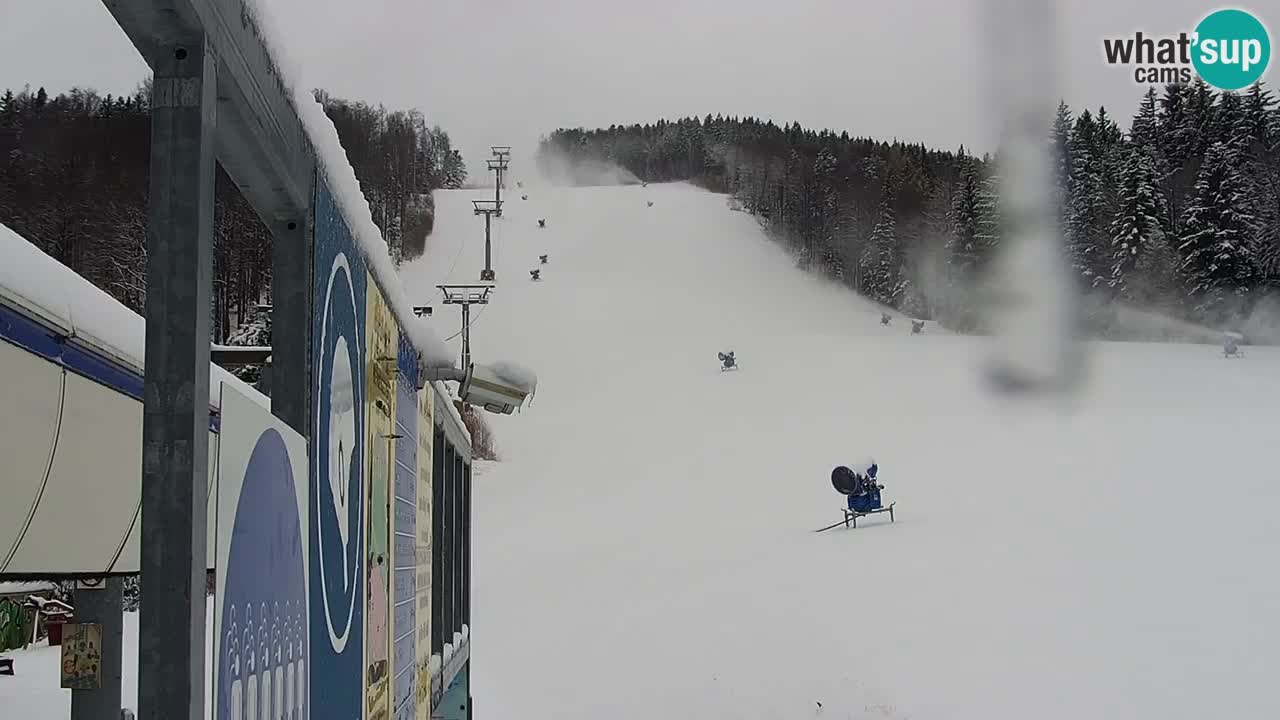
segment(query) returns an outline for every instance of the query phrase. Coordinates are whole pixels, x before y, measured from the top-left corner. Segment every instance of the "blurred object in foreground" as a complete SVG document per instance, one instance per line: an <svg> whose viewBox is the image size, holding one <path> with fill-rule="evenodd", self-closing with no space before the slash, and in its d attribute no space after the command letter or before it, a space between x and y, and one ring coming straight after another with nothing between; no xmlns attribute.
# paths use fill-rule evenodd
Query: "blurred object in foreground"
<svg viewBox="0 0 1280 720"><path fill-rule="evenodd" d="M985 307L987 323L993 332L984 371L996 389L1004 392L1034 394L1077 389L1083 376L1081 348L1076 336L1079 296L1071 283L1059 210L1060 199L1053 180L1053 161L1049 141L1052 115L1057 103L1056 50L1050 0L986 0L985 7L991 105L997 111L1000 128L999 154L1001 241L989 275Z"/></svg>

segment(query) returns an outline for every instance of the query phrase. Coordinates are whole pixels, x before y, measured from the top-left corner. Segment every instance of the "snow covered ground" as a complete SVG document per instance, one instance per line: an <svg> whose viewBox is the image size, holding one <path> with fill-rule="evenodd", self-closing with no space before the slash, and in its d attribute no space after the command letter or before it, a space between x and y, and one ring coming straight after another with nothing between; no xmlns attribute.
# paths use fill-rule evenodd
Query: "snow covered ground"
<svg viewBox="0 0 1280 720"><path fill-rule="evenodd" d="M5 655L15 659L15 675L8 677L0 676L0 717L28 720L64 720L70 717L71 705L71 690L60 689L60 647L49 647L43 639L40 644L27 650L10 652ZM137 711L138 628L138 613L126 612L124 616L122 691L122 706ZM211 597L206 615L206 663L209 668L212 662L212 599ZM212 716L210 698L206 692L206 719Z"/></svg>
<svg viewBox="0 0 1280 720"><path fill-rule="evenodd" d="M556 190L526 184L527 202L512 188L493 251L499 282L493 304L476 312L472 341L477 360L512 359L539 371L538 395L522 415L491 418L504 461L479 468L475 493L473 687L478 717L571 720L591 718L1016 720L1274 718L1280 715L1269 677L1280 664L1280 582L1271 568L1280 542L1273 446L1280 395L1280 349L1249 348L1244 360L1224 360L1216 346L1092 344L1089 390L1069 405L1007 405L987 394L977 382L981 340L944 334L932 325L915 338L902 318L880 327L879 309L791 269L783 253L720 197L681 185ZM489 191L440 192L439 215L427 257L402 270L410 302L434 301L441 282L475 282L483 257L483 224L469 204ZM855 531L809 532L840 518L829 470L869 452L881 463L886 498L900 502L895 525L877 517ZM56 649L17 652L19 677L0 677L0 718L66 718L70 692L58 689ZM126 615L124 704L136 708L136 615ZM458 331L459 314L439 305L432 321L443 338ZM743 370L721 374L715 353L735 349Z"/></svg>
<svg viewBox="0 0 1280 720"><path fill-rule="evenodd" d="M681 185L558 189L527 185L508 191L504 218L495 222L494 258L498 281L492 304L475 314L472 341L476 360L514 359L539 371L539 392L525 413L491 419L504 461L481 469L475 492L473 691L479 718L611 718L901 718L946 720L1280 718L1269 675L1280 665L1280 582L1271 568L1280 539L1274 441L1280 395L1280 349L1250 348L1244 360L1225 360L1216 346L1091 343L1089 389L1068 405L1009 405L979 385L980 339L948 335L932 325L914 338L904 318L882 328L878 308L796 271L745 214L728 211L724 198ZM483 262L483 221L472 215L470 199L492 196L479 190L438 193L439 214L427 257L401 270L412 303L436 301L438 282L475 282ZM886 498L900 503L897 524L876 518L855 531L809 532L841 518L829 470L868 452L879 459ZM460 313L438 303L433 322L442 338L457 332ZM721 374L715 353L734 349L743 369ZM546 252L541 283L528 277Z"/></svg>

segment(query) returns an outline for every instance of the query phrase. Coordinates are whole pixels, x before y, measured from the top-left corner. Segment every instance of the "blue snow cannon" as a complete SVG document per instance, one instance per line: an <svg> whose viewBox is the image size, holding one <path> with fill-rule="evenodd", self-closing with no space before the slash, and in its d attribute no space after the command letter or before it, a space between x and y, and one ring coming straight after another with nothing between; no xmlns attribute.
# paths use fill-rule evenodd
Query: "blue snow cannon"
<svg viewBox="0 0 1280 720"><path fill-rule="evenodd" d="M860 476L862 481L859 492L847 495L848 508L856 512L865 513L883 508L880 488L877 481L878 465L873 463L867 467L865 476Z"/></svg>
<svg viewBox="0 0 1280 720"><path fill-rule="evenodd" d="M865 516L887 512L892 523L895 519L894 514L895 503L883 504L881 496L881 486L878 481L878 465L873 459L857 466L864 468L860 473L847 466L838 466L832 471L831 479L834 489L841 494L846 496L847 504L842 510L844 515L843 521L817 530L816 532L823 532L842 525L856 528L858 519Z"/></svg>

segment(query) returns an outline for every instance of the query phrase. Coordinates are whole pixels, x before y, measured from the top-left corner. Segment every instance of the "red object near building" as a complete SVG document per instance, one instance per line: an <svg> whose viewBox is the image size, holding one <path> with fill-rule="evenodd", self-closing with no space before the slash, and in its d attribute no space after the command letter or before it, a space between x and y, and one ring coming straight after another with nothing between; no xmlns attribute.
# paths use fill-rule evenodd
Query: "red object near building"
<svg viewBox="0 0 1280 720"><path fill-rule="evenodd" d="M74 617L72 612L59 610L46 610L44 617L49 644L51 646L58 646L62 643L63 629L64 624L74 622Z"/></svg>

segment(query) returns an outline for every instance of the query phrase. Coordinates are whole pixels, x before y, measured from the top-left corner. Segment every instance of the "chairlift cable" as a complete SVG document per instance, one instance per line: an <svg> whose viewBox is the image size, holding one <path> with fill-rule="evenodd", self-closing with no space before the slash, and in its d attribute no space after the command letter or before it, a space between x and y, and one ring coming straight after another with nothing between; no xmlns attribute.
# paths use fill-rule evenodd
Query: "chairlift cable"
<svg viewBox="0 0 1280 720"><path fill-rule="evenodd" d="M478 320L489 306L489 304L485 304L470 320L465 329L470 329ZM460 336L464 331L460 330L452 335L444 339L443 342L447 342Z"/></svg>

